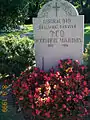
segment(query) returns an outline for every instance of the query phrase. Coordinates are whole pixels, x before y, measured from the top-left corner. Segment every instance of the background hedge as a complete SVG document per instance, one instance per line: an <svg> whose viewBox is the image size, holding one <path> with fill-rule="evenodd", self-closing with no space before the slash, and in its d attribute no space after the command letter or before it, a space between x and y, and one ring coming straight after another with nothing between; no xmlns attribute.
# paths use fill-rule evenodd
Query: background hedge
<svg viewBox="0 0 90 120"><path fill-rule="evenodd" d="M33 66L35 58L34 57L34 51L33 47L34 45L34 41L29 39L28 37L23 37L23 38L12 36L5 36L7 37L3 36L5 37L0 37L0 72L2 75L7 74L5 75L15 74L17 76L29 66Z"/></svg>

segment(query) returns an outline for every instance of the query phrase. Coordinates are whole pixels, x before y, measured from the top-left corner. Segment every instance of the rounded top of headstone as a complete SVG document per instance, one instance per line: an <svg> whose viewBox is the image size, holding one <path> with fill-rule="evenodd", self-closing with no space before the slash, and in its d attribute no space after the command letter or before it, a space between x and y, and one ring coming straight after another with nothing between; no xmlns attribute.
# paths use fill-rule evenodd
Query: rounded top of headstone
<svg viewBox="0 0 90 120"><path fill-rule="evenodd" d="M78 16L78 12L76 8L70 3L68 1L62 0L53 0L51 1L50 1L43 6L38 13L38 17L41 18L46 17L44 18L53 17L57 17L72 16Z"/></svg>

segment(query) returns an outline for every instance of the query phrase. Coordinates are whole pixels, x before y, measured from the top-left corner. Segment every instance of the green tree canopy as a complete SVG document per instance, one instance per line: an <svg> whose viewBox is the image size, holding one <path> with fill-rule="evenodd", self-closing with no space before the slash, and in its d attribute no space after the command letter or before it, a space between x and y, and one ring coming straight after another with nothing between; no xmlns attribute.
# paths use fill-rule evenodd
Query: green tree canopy
<svg viewBox="0 0 90 120"><path fill-rule="evenodd" d="M89 18L90 12L90 0L66 0L70 2L75 6L76 6L77 10L78 8L79 14L81 14L85 16L85 23L90 23L90 16Z"/></svg>
<svg viewBox="0 0 90 120"><path fill-rule="evenodd" d="M10 28L15 27L19 24L22 24L24 21L27 15L28 11L28 0L0 0L0 30L4 29L8 29L10 26Z"/></svg>

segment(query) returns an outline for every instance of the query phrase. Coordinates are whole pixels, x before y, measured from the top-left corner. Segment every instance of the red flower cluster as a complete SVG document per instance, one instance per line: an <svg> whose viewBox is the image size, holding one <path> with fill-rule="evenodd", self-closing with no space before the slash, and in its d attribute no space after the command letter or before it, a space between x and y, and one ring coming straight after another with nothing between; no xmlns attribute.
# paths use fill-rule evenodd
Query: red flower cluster
<svg viewBox="0 0 90 120"><path fill-rule="evenodd" d="M64 118L72 116L82 116L88 114L87 110L85 107L85 102L84 98L88 95L87 80L86 67L83 65L79 65L78 60L74 61L70 59L65 59L67 60L60 60L56 70L55 72L53 68L47 73L43 71L38 68L34 68L33 72L31 74L29 71L23 72L19 78L14 82L12 88L13 88L13 92L15 95L18 103L21 104L24 109L26 108L32 109L32 115L36 115L40 117L40 116L44 118L49 118L53 120L58 119Z"/></svg>

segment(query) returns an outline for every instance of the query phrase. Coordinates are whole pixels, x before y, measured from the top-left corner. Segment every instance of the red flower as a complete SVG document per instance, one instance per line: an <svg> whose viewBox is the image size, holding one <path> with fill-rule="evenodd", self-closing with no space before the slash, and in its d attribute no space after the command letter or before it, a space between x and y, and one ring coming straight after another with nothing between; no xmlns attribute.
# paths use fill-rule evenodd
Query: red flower
<svg viewBox="0 0 90 120"><path fill-rule="evenodd" d="M19 98L20 101L24 100L24 98L25 97L21 96Z"/></svg>
<svg viewBox="0 0 90 120"><path fill-rule="evenodd" d="M68 95L71 94L69 91L66 91L66 92Z"/></svg>
<svg viewBox="0 0 90 120"><path fill-rule="evenodd" d="M66 81L66 86L69 86L69 82Z"/></svg>
<svg viewBox="0 0 90 120"><path fill-rule="evenodd" d="M35 92L38 93L40 91L39 88L35 88Z"/></svg>
<svg viewBox="0 0 90 120"><path fill-rule="evenodd" d="M31 99L34 97L30 94L28 94L28 97Z"/></svg>
<svg viewBox="0 0 90 120"><path fill-rule="evenodd" d="M80 100L84 98L80 95L79 96L78 98L80 99Z"/></svg>
<svg viewBox="0 0 90 120"><path fill-rule="evenodd" d="M56 73L59 77L60 73L60 72L56 72Z"/></svg>
<svg viewBox="0 0 90 120"><path fill-rule="evenodd" d="M65 109L69 112L70 112L70 109L68 108Z"/></svg>
<svg viewBox="0 0 90 120"><path fill-rule="evenodd" d="M64 103L62 106L65 110L66 106Z"/></svg>
<svg viewBox="0 0 90 120"><path fill-rule="evenodd" d="M74 102L76 102L77 104L78 100L77 98L73 98Z"/></svg>
<svg viewBox="0 0 90 120"><path fill-rule="evenodd" d="M39 69L40 68L34 67L34 71L38 71Z"/></svg>
<svg viewBox="0 0 90 120"><path fill-rule="evenodd" d="M50 98L49 96L46 100L46 103L49 103L50 102Z"/></svg>
<svg viewBox="0 0 90 120"><path fill-rule="evenodd" d="M38 115L42 112L40 110L36 109L36 115Z"/></svg>
<svg viewBox="0 0 90 120"><path fill-rule="evenodd" d="M86 67L83 65L81 67L82 71L84 71Z"/></svg>
<svg viewBox="0 0 90 120"><path fill-rule="evenodd" d="M62 118L64 116L62 114L58 114L60 115L58 116Z"/></svg>
<svg viewBox="0 0 90 120"><path fill-rule="evenodd" d="M71 64L72 62L72 60L71 59L67 59L67 64Z"/></svg>
<svg viewBox="0 0 90 120"><path fill-rule="evenodd" d="M46 112L45 115L47 118L50 118L50 112Z"/></svg>
<svg viewBox="0 0 90 120"><path fill-rule="evenodd" d="M34 116L39 115L42 117L49 118L52 120L58 120L64 116L62 115L66 115L70 116L72 115L74 111L76 111L75 114L77 117L79 115L79 111L81 111L83 115L88 113L86 109L84 109L86 103L83 98L88 94L87 81L87 75L85 69L84 71L84 66L79 65L78 61L74 61L70 59L66 60L60 60L56 71L54 69L48 72L42 71L38 68L36 68L31 72L32 71L27 71L22 75L14 82L13 81L12 89L14 90L12 90L16 97L17 101L23 108L24 109L30 107L30 109L34 109L31 111L36 111L31 114ZM78 104L78 105L75 104L79 103ZM27 97L27 101L26 99ZM82 102L82 106L81 104Z"/></svg>
<svg viewBox="0 0 90 120"><path fill-rule="evenodd" d="M38 82L36 82L35 85L36 87L38 84Z"/></svg>
<svg viewBox="0 0 90 120"><path fill-rule="evenodd" d="M39 95L35 93L34 96L34 98L38 98L39 96Z"/></svg>
<svg viewBox="0 0 90 120"><path fill-rule="evenodd" d="M17 100L15 103L18 104Z"/></svg>
<svg viewBox="0 0 90 120"><path fill-rule="evenodd" d="M69 96L66 100L67 102L70 101L71 101L71 96Z"/></svg>
<svg viewBox="0 0 90 120"><path fill-rule="evenodd" d="M87 84L86 80L85 82L84 80L83 85L86 86Z"/></svg>
<svg viewBox="0 0 90 120"><path fill-rule="evenodd" d="M75 93L73 90L72 92L73 96Z"/></svg>
<svg viewBox="0 0 90 120"><path fill-rule="evenodd" d="M78 64L81 63L77 60L74 61Z"/></svg>
<svg viewBox="0 0 90 120"><path fill-rule="evenodd" d="M35 108L33 103L31 107L33 110Z"/></svg>
<svg viewBox="0 0 90 120"><path fill-rule="evenodd" d="M85 92L87 96L89 92L87 87L85 87L84 92L84 94Z"/></svg>
<svg viewBox="0 0 90 120"><path fill-rule="evenodd" d="M22 82L22 87L28 90L28 85L24 82L23 84Z"/></svg>

